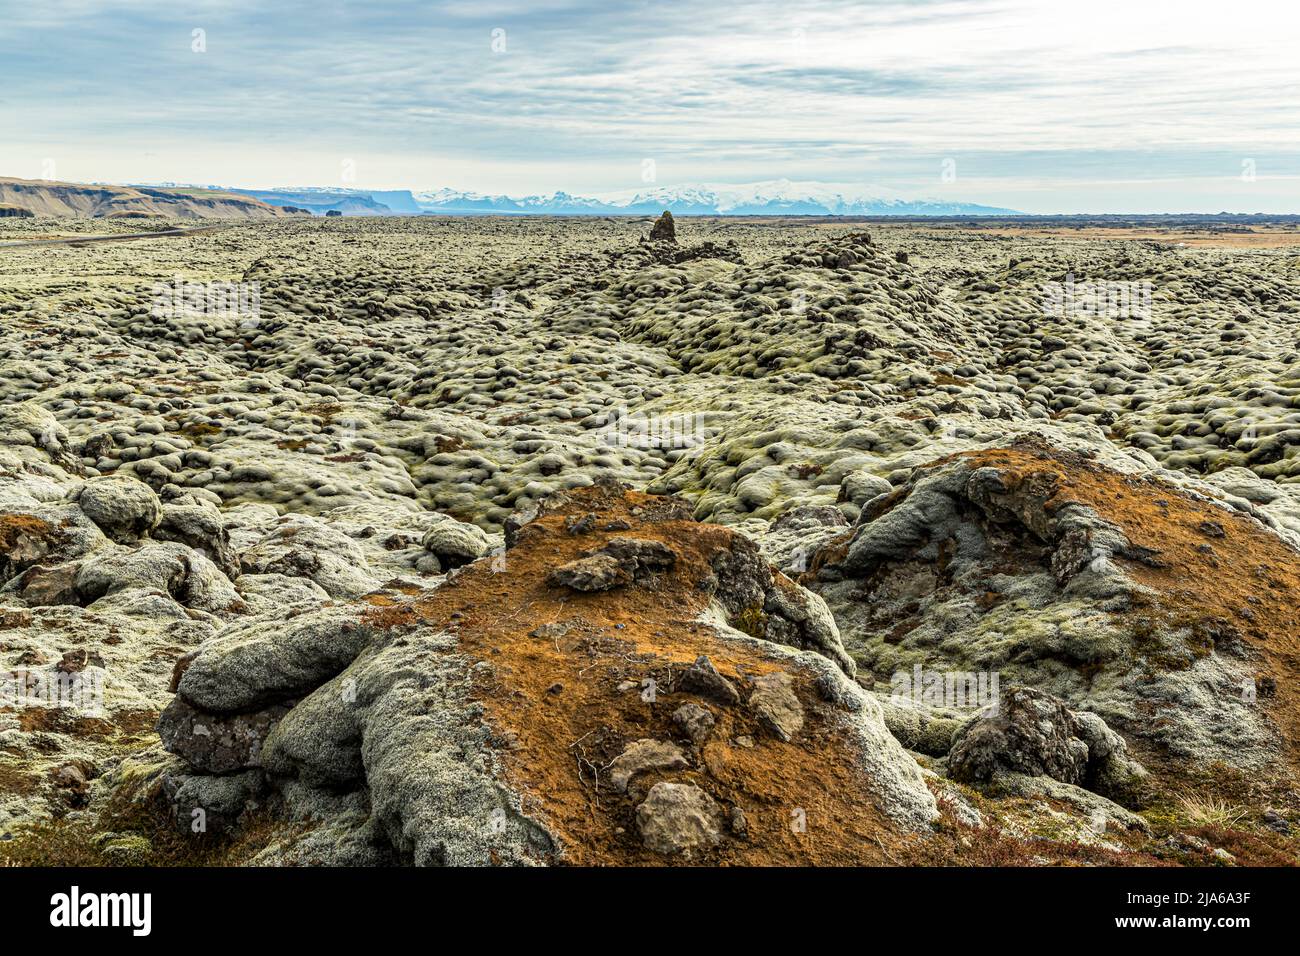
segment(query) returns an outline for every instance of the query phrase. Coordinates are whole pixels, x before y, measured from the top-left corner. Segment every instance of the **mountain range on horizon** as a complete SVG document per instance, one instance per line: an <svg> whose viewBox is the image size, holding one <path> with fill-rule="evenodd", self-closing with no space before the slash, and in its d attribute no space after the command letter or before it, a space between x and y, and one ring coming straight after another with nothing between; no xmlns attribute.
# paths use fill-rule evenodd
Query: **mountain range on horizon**
<svg viewBox="0 0 1300 956"><path fill-rule="evenodd" d="M121 184L61 182L0 177L0 216L132 217L262 219L289 216L628 216L657 216L666 210L678 216L955 217L1038 217L1012 209L932 197L912 198L875 186L780 179L749 183L690 183L581 195L561 191L518 196L443 188L434 190L370 189L348 186L301 186L255 189L170 182ZM1181 215L1220 217L1263 215L1262 213L1186 212Z"/></svg>
<svg viewBox="0 0 1300 956"><path fill-rule="evenodd" d="M578 195L559 190L551 193L519 196L443 188L432 190L374 189L351 187L296 186L271 189L243 189L214 186L201 187L249 197L273 206L301 208L320 216L332 211L345 215L656 215L666 210L676 215L949 216L1016 215L1017 210L938 198L910 198L876 186L781 179L742 184L688 183L665 186L648 185L641 189ZM155 188L195 188L184 184L149 184Z"/></svg>

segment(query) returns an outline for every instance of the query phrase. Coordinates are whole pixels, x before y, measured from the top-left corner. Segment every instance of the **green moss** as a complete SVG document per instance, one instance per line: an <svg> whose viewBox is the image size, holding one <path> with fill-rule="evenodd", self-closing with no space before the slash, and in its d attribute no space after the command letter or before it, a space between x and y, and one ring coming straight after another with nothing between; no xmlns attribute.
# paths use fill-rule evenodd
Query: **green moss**
<svg viewBox="0 0 1300 956"><path fill-rule="evenodd" d="M180 426L179 432L187 437L196 438L200 438L215 435L222 434L224 430L222 427L208 423L197 422L193 423L188 423Z"/></svg>
<svg viewBox="0 0 1300 956"><path fill-rule="evenodd" d="M122 866L138 866L147 865L153 858L154 850L152 842L145 836L133 833L119 834L110 832L100 835L96 842L101 855L113 865Z"/></svg>
<svg viewBox="0 0 1300 956"><path fill-rule="evenodd" d="M15 828L11 839L0 842L0 866L79 867L150 866L228 866L245 864L259 851L282 837L298 834L302 827L276 820L266 808L246 813L236 834L193 834L178 828L161 793L156 763L141 763L95 818L71 820L64 818L49 819Z"/></svg>
<svg viewBox="0 0 1300 956"><path fill-rule="evenodd" d="M764 613L760 605L755 605L741 611L730 622L732 626L752 637L762 638L766 632L768 616Z"/></svg>

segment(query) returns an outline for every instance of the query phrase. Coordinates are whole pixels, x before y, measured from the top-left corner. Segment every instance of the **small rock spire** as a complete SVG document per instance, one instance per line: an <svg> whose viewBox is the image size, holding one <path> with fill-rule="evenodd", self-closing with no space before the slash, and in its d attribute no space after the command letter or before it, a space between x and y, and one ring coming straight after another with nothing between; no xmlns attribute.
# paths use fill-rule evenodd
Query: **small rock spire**
<svg viewBox="0 0 1300 956"><path fill-rule="evenodd" d="M651 241L663 241L676 243L674 219L670 211L664 211L661 216L655 223L650 234Z"/></svg>

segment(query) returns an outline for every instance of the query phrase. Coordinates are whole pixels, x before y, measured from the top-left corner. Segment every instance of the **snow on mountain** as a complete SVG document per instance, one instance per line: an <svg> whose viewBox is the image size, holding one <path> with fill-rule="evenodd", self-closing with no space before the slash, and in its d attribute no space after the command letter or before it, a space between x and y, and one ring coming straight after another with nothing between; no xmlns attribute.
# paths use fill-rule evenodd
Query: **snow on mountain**
<svg viewBox="0 0 1300 956"><path fill-rule="evenodd" d="M321 215L332 210L349 215L531 215L657 215L667 209L678 215L746 215L879 216L1012 215L1014 210L935 198L909 199L894 191L867 185L781 179L742 184L690 183L579 196L560 191L549 194L513 196L443 188L423 191L375 190L352 187L305 186L274 189L232 189L227 191L253 197L275 206L291 205Z"/></svg>
<svg viewBox="0 0 1300 956"><path fill-rule="evenodd" d="M461 212L566 214L593 214L616 213L623 210L608 205L596 199L574 196L561 191L548 195L533 195L516 198L504 195L490 195L469 191L460 191L444 188L435 191L415 192L415 200L425 212L457 213Z"/></svg>
<svg viewBox="0 0 1300 956"><path fill-rule="evenodd" d="M634 205L650 202L660 203L678 201L713 206L720 212L725 213L737 207L778 203L814 203L831 210L850 205L906 202L899 194L876 187L781 179L745 184L693 184L657 187L606 194L596 197L614 205Z"/></svg>
<svg viewBox="0 0 1300 956"><path fill-rule="evenodd" d="M444 189L415 193L416 202L427 212L459 213L656 214L666 209L680 215L1013 215L1013 210L935 198L909 199L891 190L870 186L780 179L746 184L701 183L658 186L578 197L562 192L516 198Z"/></svg>

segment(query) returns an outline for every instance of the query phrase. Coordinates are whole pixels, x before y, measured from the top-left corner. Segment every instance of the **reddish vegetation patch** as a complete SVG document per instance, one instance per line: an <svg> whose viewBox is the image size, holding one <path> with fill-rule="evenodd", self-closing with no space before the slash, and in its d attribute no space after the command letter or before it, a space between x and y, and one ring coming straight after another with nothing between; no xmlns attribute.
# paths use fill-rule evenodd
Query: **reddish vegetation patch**
<svg viewBox="0 0 1300 956"><path fill-rule="evenodd" d="M7 550L15 546L21 537L40 539L49 536L53 530L52 526L47 522L33 516L21 514L2 514L0 518L0 550Z"/></svg>
<svg viewBox="0 0 1300 956"><path fill-rule="evenodd" d="M1195 497L1166 482L1146 476L1122 475L1075 454L1028 445L962 454L976 465L997 468L1009 486L1026 481L1046 496L1045 507L1049 512L1070 501L1085 504L1122 530L1133 544L1155 551L1153 563L1122 561L1131 578L1158 593L1155 599L1138 598L1134 618L1189 630L1205 654L1218 642L1241 642L1258 660L1259 701L1279 729L1290 754L1293 772L1300 767L1300 554L1248 516Z"/></svg>
<svg viewBox="0 0 1300 956"><path fill-rule="evenodd" d="M28 707L18 710L19 726L23 732L48 732L65 734L69 736L107 738L116 736L125 739L147 739L152 737L159 711L145 709L116 711L105 717L87 717L70 708L46 707ZM13 708L0 708L0 712L13 712Z"/></svg>
<svg viewBox="0 0 1300 956"><path fill-rule="evenodd" d="M465 447L465 441L461 438L453 436L436 435L434 439L435 448L438 453L444 453L460 451Z"/></svg>
<svg viewBox="0 0 1300 956"><path fill-rule="evenodd" d="M1264 830L1250 831L1213 826L1190 829L1190 834L1213 846L1225 849L1232 855L1238 865L1247 866L1293 867L1297 865L1297 857L1294 845L1281 835Z"/></svg>
<svg viewBox="0 0 1300 956"><path fill-rule="evenodd" d="M0 761L0 795L11 796L27 796L34 792L39 786L39 777L20 765L6 761Z"/></svg>
<svg viewBox="0 0 1300 956"><path fill-rule="evenodd" d="M761 650L722 640L695 619L709 601L699 584L710 576L710 557L729 548L736 537L728 529L694 522L671 500L598 488L572 493L572 500L523 527L501 570L486 559L464 569L445 585L410 605L378 608L368 616L373 624L392 626L414 615L457 633L461 651L493 666L474 689L505 749L501 750L511 784L526 795L526 811L547 823L563 842L566 862L583 865L683 862L644 849L635 822L635 805L656 781L693 782L712 796L726 812L739 807L748 825L745 835L729 834L720 848L691 863L766 865L882 864L904 840L875 809L838 713L821 701L807 673L792 673L807 715L804 730L789 744L765 731L745 706L728 706L674 688L681 671L703 653L743 691L747 678L790 666ZM546 584L549 572L618 534L659 541L677 553L673 568L610 592L585 594ZM644 738L676 741L690 756L691 769L640 774L627 795L611 788L609 764L630 742ZM672 721L671 713L688 700L709 708L717 720L711 739L696 752ZM565 528L565 517L589 513L597 517L591 530L573 535ZM647 680L655 681L656 700L642 700ZM752 738L753 747L737 746L738 737Z"/></svg>
<svg viewBox="0 0 1300 956"><path fill-rule="evenodd" d="M48 550L50 545L59 533L58 529L42 519L22 514L0 514L0 571L8 575Z"/></svg>
<svg viewBox="0 0 1300 956"><path fill-rule="evenodd" d="M31 612L24 609L0 609L0 630L30 626L33 619Z"/></svg>

